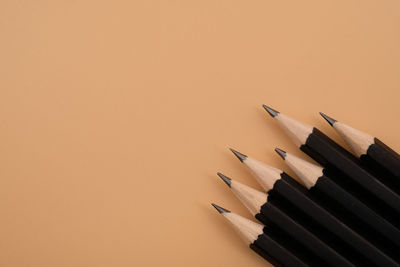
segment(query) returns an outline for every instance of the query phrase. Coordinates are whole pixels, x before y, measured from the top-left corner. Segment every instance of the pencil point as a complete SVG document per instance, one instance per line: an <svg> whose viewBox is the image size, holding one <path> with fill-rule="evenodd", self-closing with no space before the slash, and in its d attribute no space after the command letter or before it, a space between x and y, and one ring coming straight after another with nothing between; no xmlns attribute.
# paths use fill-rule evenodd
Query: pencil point
<svg viewBox="0 0 400 267"><path fill-rule="evenodd" d="M286 152L278 148L275 148L275 151L279 154L277 155L281 156L281 158L285 160L286 154Z"/></svg>
<svg viewBox="0 0 400 267"><path fill-rule="evenodd" d="M245 161L247 158L247 156L231 148L229 148L241 162Z"/></svg>
<svg viewBox="0 0 400 267"><path fill-rule="evenodd" d="M231 179L219 172L217 172L217 174L230 188L231 186Z"/></svg>
<svg viewBox="0 0 400 267"><path fill-rule="evenodd" d="M336 120L328 116L321 112L319 112L322 117L323 117L332 127L334 123L337 122Z"/></svg>
<svg viewBox="0 0 400 267"><path fill-rule="evenodd" d="M277 116L279 113L279 112L265 105L263 105L263 108L273 117Z"/></svg>
<svg viewBox="0 0 400 267"><path fill-rule="evenodd" d="M222 214L225 213L230 213L230 211L223 208L213 203L210 204L218 211L218 212Z"/></svg>

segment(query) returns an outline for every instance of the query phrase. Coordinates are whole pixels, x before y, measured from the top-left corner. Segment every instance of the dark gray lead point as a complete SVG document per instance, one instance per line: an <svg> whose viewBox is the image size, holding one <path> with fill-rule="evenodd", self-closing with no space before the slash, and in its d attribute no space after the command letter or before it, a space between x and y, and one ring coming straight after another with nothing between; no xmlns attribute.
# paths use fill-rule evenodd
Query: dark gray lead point
<svg viewBox="0 0 400 267"><path fill-rule="evenodd" d="M279 154L277 155L281 156L282 159L285 159L286 155L286 152L278 148L275 148L275 151Z"/></svg>
<svg viewBox="0 0 400 267"><path fill-rule="evenodd" d="M229 148L236 156L241 162L242 162L247 159L247 156L231 148Z"/></svg>
<svg viewBox="0 0 400 267"><path fill-rule="evenodd" d="M322 117L323 117L332 127L334 123L337 122L336 120L328 116L321 112L319 112Z"/></svg>
<svg viewBox="0 0 400 267"><path fill-rule="evenodd" d="M230 188L231 186L231 179L219 172L217 172L217 174Z"/></svg>
<svg viewBox="0 0 400 267"><path fill-rule="evenodd" d="M263 108L273 117L277 116L279 113L279 112L265 105L263 105Z"/></svg>
<svg viewBox="0 0 400 267"><path fill-rule="evenodd" d="M218 212L222 214L223 213L230 213L230 211L223 208L213 203L210 204L218 211Z"/></svg>

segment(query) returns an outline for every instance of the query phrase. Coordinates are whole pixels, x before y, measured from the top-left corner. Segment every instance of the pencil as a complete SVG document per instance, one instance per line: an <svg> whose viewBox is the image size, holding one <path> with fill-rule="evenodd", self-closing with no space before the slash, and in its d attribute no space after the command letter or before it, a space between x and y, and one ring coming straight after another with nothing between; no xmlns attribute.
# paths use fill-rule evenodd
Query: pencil
<svg viewBox="0 0 400 267"><path fill-rule="evenodd" d="M299 266L303 267L310 266L306 261L297 255L294 251L299 251L296 247L290 249L287 241L283 238L273 233L262 225L238 215L215 204L212 204L219 213L229 221L232 226L246 244L248 246L259 255L267 260L275 266L283 266L294 267Z"/></svg>
<svg viewBox="0 0 400 267"><path fill-rule="evenodd" d="M264 107L267 111L279 124L291 138L300 149L322 165L335 171L342 174L340 177L344 180L350 179L362 189L359 195L364 195L363 200L368 202L369 205L375 205L376 209L386 216L392 218L394 222L399 222L400 210L400 196L382 183L360 165L358 159L316 128L304 124L276 111L271 108L264 105Z"/></svg>
<svg viewBox="0 0 400 267"><path fill-rule="evenodd" d="M334 182L334 174L323 168L317 165L304 160L282 150L277 148L276 151L284 160L287 165L291 168L302 181L308 190L316 196L321 196L322 202L328 205L332 202L334 203L329 206L336 211L335 215L341 217L343 222L346 218L354 222L352 224L354 230L361 229L360 234L364 234L372 242L378 243L380 247L394 258L398 258L398 252L400 248L400 230L395 227L355 197L346 191ZM365 225L365 227L360 227L360 223ZM354 215L355 219L352 219Z"/></svg>
<svg viewBox="0 0 400 267"><path fill-rule="evenodd" d="M400 155L380 140L372 135L362 132L332 118L320 112L321 115L349 145L353 151L356 157L360 159L364 166L372 170L381 181L389 186L393 190L400 194Z"/></svg>
<svg viewBox="0 0 400 267"><path fill-rule="evenodd" d="M232 151L239 159L243 163L250 169L257 179L263 181L259 184L263 186L273 185L272 186L263 188L270 194L272 193L278 195L285 199L307 218L307 220L314 223L312 228L308 228L311 232L313 228L323 227L320 233L320 238L327 238L336 243L335 249L338 251L342 246L342 252L346 245L352 250L357 251L360 257L364 257L369 261L379 266L399 266L395 261L342 222L317 203L310 194L310 192L286 173L274 168L267 172L261 171L269 168L269 166L250 158L243 154L231 149ZM270 174L276 174L280 173L276 176L270 176ZM331 232L330 236L327 232Z"/></svg>
<svg viewBox="0 0 400 267"><path fill-rule="evenodd" d="M319 266L356 266L349 261L302 226L296 220L293 216L290 216L292 212L276 198L268 196L267 194L257 190L231 179L223 174L218 173L218 176L224 181L239 200L246 206L253 216L266 225L271 226L271 224L280 229L304 246L305 248L314 253L314 259ZM318 258L324 261L317 261Z"/></svg>

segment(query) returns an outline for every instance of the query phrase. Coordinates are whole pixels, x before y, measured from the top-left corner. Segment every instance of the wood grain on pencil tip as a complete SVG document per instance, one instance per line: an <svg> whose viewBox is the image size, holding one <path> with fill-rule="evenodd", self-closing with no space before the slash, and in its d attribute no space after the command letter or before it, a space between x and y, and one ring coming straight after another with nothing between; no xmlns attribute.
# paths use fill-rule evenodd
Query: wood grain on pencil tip
<svg viewBox="0 0 400 267"><path fill-rule="evenodd" d="M269 191L273 186L276 180L280 178L280 174L282 171L269 165L263 164L257 160L253 158L247 156L243 158L243 161L240 157L239 160L245 165L265 191ZM243 155L242 153L239 154Z"/></svg>

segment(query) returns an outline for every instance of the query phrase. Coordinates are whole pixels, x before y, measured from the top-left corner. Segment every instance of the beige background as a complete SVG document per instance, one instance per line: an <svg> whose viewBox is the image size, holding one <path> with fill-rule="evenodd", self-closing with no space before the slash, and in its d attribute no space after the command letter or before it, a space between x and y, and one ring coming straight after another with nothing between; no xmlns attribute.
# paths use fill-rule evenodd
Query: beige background
<svg viewBox="0 0 400 267"><path fill-rule="evenodd" d="M400 1L224 1L207 0L203 1L10 1L0 1L0 266L229 266L265 266L265 262L248 249L210 205L211 200L250 219L249 214L214 173L220 171L251 186L260 188L235 157L227 150L230 146L275 166L287 169L272 149L277 146L301 154L260 106L264 103L305 122L315 125L338 140L337 136L318 115L318 110L380 137L400 151L399 105L400 65Z"/></svg>

